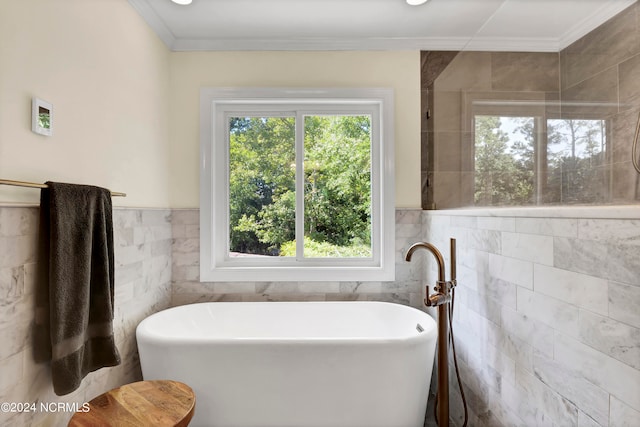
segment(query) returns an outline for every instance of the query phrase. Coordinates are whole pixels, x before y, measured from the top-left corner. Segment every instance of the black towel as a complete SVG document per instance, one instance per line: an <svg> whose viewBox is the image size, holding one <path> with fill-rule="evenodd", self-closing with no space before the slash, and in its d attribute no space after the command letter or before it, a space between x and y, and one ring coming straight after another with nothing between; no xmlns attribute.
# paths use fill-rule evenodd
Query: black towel
<svg viewBox="0 0 640 427"><path fill-rule="evenodd" d="M57 395L64 395L72 392L78 388L82 379L90 372L105 367L119 365L120 358L113 336L114 280L114 255L111 193L106 189L92 186L47 182L48 188L41 190L39 270L34 338L34 350L37 361L51 360L52 378L54 390Z"/></svg>

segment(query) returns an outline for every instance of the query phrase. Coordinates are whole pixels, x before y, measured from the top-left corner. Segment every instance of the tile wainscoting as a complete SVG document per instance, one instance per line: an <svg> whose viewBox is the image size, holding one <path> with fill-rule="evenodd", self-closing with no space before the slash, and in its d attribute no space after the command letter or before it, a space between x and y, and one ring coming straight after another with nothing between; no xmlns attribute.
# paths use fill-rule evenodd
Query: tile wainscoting
<svg viewBox="0 0 640 427"><path fill-rule="evenodd" d="M449 237L457 238L458 256L458 284L453 322L461 374L471 412L470 425L477 426L633 426L640 420L640 265L640 219L640 208L550 208L546 209L425 211L423 215L425 236L439 247L448 248ZM452 382L452 410L455 425L462 425L462 410L457 386ZM432 282L436 279L435 265L429 265L427 274Z"/></svg>
<svg viewBox="0 0 640 427"><path fill-rule="evenodd" d="M0 348L0 402L36 403L37 412L13 413L0 412L0 425L7 427L65 425L72 414L69 410L42 411L39 404L60 402L79 405L112 388L141 379L134 329L142 319L152 313L169 306L171 291L171 211L150 209L114 209L114 233L116 273L114 327L116 339L123 363L117 367L101 369L85 377L79 389L68 395L59 397L53 393L49 364L36 364L32 357L31 332L35 304L34 297L39 208L33 207L0 206L0 335L3 344Z"/></svg>
<svg viewBox="0 0 640 427"><path fill-rule="evenodd" d="M611 209L485 210L425 211L399 208L396 213L396 282L285 282L199 283L199 210L115 209L114 214L116 253L116 336L125 364L89 374L78 391L59 398L52 391L48 366L31 362L31 333L38 208L0 206L0 335L5 343L0 350L0 400L7 402L84 402L117 385L141 379L135 341L135 327L145 316L169 306L205 301L380 300L422 307L423 283L435 281L435 265L429 256L416 257L411 263L404 262L404 253L413 242L426 239L440 247L449 264L448 237L458 238L458 283L454 321L460 367L471 410L471 426L521 425L604 426L631 425L640 417L640 249L640 222L637 207L611 213ZM0 414L0 424L8 426L64 424L70 413ZM461 425L462 411L455 384L452 388L452 416L455 425Z"/></svg>

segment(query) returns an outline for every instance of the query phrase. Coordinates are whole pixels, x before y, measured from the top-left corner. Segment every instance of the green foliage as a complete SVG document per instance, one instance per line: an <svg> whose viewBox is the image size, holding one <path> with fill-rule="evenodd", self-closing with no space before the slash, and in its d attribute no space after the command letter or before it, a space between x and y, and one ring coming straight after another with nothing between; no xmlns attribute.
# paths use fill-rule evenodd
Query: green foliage
<svg viewBox="0 0 640 427"><path fill-rule="evenodd" d="M532 123L521 122L519 130L525 137L524 141L517 141L511 145L509 136L501 127L500 117L492 116L476 116L475 149L475 168L476 172L475 185L475 204L480 205L521 205L530 203L533 193L533 140L526 137L532 135L526 131L530 125L532 129Z"/></svg>
<svg viewBox="0 0 640 427"><path fill-rule="evenodd" d="M606 187L608 170L604 166L606 162L606 135L605 122L601 120L581 120L569 119L547 120L547 135L536 134L534 117L504 118L493 116L476 116L475 143L475 204L480 205L524 205L536 203L591 203L608 201ZM541 190L537 201L535 191L536 179ZM504 126L503 120L509 125Z"/></svg>
<svg viewBox="0 0 640 427"><path fill-rule="evenodd" d="M286 241L294 238L295 222L292 212L287 213L296 205L291 203L291 192L295 192L295 170L290 167L295 161L295 119L290 117L280 117L262 118L258 117L244 118L237 117L230 120L230 154L229 161L230 247L232 251L256 254L271 254L278 249L275 240L269 236L267 228L274 228L280 236L280 241Z"/></svg>
<svg viewBox="0 0 640 427"><path fill-rule="evenodd" d="M305 257L322 258L326 257L345 258L350 258L371 257L371 249L369 245L361 244L354 244L346 246L340 246L325 242L317 242L305 236L304 243L304 251ZM280 256L296 257L296 241L284 242L281 248Z"/></svg>
<svg viewBox="0 0 640 427"><path fill-rule="evenodd" d="M366 116L306 116L304 126L305 151L304 168L304 223L305 245L327 244L312 253L360 253L359 245L368 249L366 256L370 256L371 208L370 118ZM230 121L230 228L231 250L236 252L271 255L282 254L295 238L295 119L291 117L232 117Z"/></svg>
<svg viewBox="0 0 640 427"><path fill-rule="evenodd" d="M337 245L346 246L356 239L370 244L370 217L371 195L370 172L371 168L370 155L369 118L360 116L310 116L305 118L305 236L309 236L318 241L324 241Z"/></svg>
<svg viewBox="0 0 640 427"><path fill-rule="evenodd" d="M604 166L607 162L606 155L606 137L605 120L591 120L559 119L549 121L548 125L549 139L556 147L548 156L549 171L546 188L547 197L546 201L553 203L606 203L609 197L607 192L609 170Z"/></svg>

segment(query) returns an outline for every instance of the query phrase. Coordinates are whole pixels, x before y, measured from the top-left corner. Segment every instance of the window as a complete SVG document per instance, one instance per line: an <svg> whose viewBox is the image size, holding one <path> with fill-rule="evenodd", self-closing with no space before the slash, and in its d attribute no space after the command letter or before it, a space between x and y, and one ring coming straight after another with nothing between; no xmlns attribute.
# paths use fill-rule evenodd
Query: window
<svg viewBox="0 0 640 427"><path fill-rule="evenodd" d="M611 154L607 148L607 121L602 119L553 119L547 121L547 162L545 198L545 202L569 204L580 203L608 203L611 199L611 193L610 189L612 168L610 158Z"/></svg>
<svg viewBox="0 0 640 427"><path fill-rule="evenodd" d="M536 135L534 131L535 117L482 116L478 115L475 119L475 189L474 200L475 204L480 206L503 205L523 205L532 204L535 196L535 146Z"/></svg>
<svg viewBox="0 0 640 427"><path fill-rule="evenodd" d="M611 198L609 188L611 169L608 157L606 119L563 119L545 118L544 114L538 115L511 115L496 112L497 107L493 104L491 109L484 108L488 113L477 112L474 116L474 163L475 167L474 202L475 206L564 204L605 203Z"/></svg>
<svg viewBox="0 0 640 427"><path fill-rule="evenodd" d="M385 281L394 279L394 228L392 91L387 89L335 89L331 90L279 89L210 89L201 90L201 281L318 281Z"/></svg>

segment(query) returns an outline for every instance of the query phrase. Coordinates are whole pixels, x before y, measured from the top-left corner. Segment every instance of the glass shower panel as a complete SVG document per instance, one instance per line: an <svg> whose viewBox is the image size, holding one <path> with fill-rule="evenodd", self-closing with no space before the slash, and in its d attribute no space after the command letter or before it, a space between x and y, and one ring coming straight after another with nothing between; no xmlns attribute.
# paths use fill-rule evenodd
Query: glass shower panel
<svg viewBox="0 0 640 427"><path fill-rule="evenodd" d="M511 206L628 203L639 198L640 181L631 164L631 144L634 128L625 123L637 120L638 113L615 101L617 92L609 90L609 81L588 81L591 92L576 84L567 86L560 64L565 59L556 53L468 51L456 52L429 51L420 53L423 64L422 87L422 206L426 209L442 209L475 206Z"/></svg>

